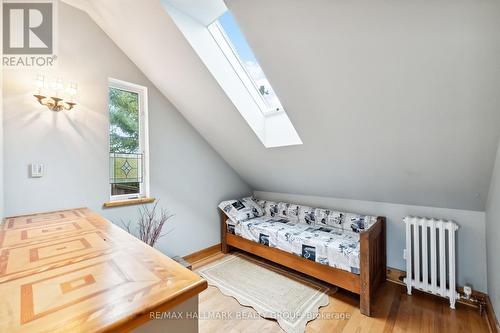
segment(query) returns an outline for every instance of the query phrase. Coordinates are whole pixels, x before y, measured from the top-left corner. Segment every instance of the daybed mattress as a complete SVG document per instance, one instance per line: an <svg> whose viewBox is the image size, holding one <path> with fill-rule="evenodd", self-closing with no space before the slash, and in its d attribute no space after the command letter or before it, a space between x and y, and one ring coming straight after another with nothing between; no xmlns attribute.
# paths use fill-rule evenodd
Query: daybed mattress
<svg viewBox="0 0 500 333"><path fill-rule="evenodd" d="M284 218L274 218L267 216L262 216L242 222L235 223L228 219L227 222L229 232L255 242L282 250L322 264L357 274L359 274L359 255L360 251L359 234L348 230L344 230L336 228L329 228L295 222Z"/></svg>

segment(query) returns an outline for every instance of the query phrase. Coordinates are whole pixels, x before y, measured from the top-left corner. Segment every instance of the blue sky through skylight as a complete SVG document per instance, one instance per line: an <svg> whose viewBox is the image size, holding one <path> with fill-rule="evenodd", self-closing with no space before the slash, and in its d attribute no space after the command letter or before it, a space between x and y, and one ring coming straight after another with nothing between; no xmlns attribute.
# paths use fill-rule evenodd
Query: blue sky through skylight
<svg viewBox="0 0 500 333"><path fill-rule="evenodd" d="M226 34L231 41L238 54L243 61L252 61L257 62L256 58L241 31L238 25L230 11L226 11L226 13L219 18L219 22L222 26Z"/></svg>
<svg viewBox="0 0 500 333"><path fill-rule="evenodd" d="M233 15L227 10L218 20L221 25L239 57L263 98L270 110L283 110L281 103L276 95L250 47L238 25Z"/></svg>

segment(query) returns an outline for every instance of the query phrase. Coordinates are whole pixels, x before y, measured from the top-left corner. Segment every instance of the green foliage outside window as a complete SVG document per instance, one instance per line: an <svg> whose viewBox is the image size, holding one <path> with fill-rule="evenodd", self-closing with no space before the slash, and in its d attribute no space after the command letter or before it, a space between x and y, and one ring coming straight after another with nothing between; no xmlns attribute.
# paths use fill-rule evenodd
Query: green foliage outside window
<svg viewBox="0 0 500 333"><path fill-rule="evenodd" d="M139 94L114 88L109 88L109 104L110 126L110 152L117 153L140 153L139 136Z"/></svg>

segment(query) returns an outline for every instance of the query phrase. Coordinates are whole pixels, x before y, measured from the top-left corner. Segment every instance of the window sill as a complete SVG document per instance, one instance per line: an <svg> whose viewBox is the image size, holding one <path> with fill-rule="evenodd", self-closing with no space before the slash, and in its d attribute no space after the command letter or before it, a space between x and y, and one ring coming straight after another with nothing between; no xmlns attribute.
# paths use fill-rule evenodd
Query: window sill
<svg viewBox="0 0 500 333"><path fill-rule="evenodd" d="M106 202L103 205L104 208L108 208L124 206L135 205L143 204L147 203L151 203L155 201L155 198L145 197L143 198L139 198L131 199L121 200Z"/></svg>

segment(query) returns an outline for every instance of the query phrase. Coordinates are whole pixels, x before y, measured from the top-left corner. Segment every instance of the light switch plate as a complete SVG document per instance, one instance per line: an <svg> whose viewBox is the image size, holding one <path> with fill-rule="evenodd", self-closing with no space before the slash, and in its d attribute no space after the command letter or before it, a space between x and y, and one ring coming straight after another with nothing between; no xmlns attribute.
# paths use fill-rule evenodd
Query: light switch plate
<svg viewBox="0 0 500 333"><path fill-rule="evenodd" d="M38 178L42 177L44 172L44 168L43 164L37 163L34 163L30 164L30 177L33 178Z"/></svg>

